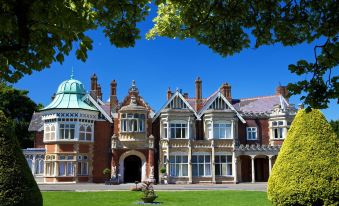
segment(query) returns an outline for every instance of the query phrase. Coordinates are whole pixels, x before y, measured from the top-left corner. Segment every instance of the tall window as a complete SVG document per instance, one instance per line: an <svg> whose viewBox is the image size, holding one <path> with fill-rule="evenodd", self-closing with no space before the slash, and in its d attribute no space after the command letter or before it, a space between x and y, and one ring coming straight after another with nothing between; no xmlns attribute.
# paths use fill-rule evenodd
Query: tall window
<svg viewBox="0 0 339 206"><path fill-rule="evenodd" d="M65 124L63 123L59 125L59 134L60 139L72 140L74 139L75 131L75 124Z"/></svg>
<svg viewBox="0 0 339 206"><path fill-rule="evenodd" d="M214 138L219 139L232 139L231 132L231 124L229 123L214 123L213 126L213 134Z"/></svg>
<svg viewBox="0 0 339 206"><path fill-rule="evenodd" d="M164 124L163 129L164 138L168 138L168 123L164 123L163 126Z"/></svg>
<svg viewBox="0 0 339 206"><path fill-rule="evenodd" d="M188 156L186 155L174 155L170 156L170 176L179 177L184 176L188 176Z"/></svg>
<svg viewBox="0 0 339 206"><path fill-rule="evenodd" d="M62 155L60 156L59 157L59 176L74 176L74 165L73 161L74 157L71 155L66 156Z"/></svg>
<svg viewBox="0 0 339 206"><path fill-rule="evenodd" d="M231 176L232 174L232 155L216 155L215 158L215 175L218 176Z"/></svg>
<svg viewBox="0 0 339 206"><path fill-rule="evenodd" d="M257 140L257 127L247 127L247 140Z"/></svg>
<svg viewBox="0 0 339 206"><path fill-rule="evenodd" d="M210 176L211 174L211 160L210 155L193 155L192 158L192 170L193 176Z"/></svg>
<svg viewBox="0 0 339 206"><path fill-rule="evenodd" d="M79 155L78 157L77 170L77 174L80 176L84 176L88 175L88 159L87 155Z"/></svg>
<svg viewBox="0 0 339 206"><path fill-rule="evenodd" d="M36 155L35 164L35 174L40 175L42 175L44 172L44 158L42 154L42 156L38 155L37 157Z"/></svg>
<svg viewBox="0 0 339 206"><path fill-rule="evenodd" d="M170 123L170 137L173 138L188 138L186 137L187 129L187 123Z"/></svg>
<svg viewBox="0 0 339 206"><path fill-rule="evenodd" d="M47 169L46 174L48 176L53 176L54 175L55 163L56 162L46 162L46 171Z"/></svg>
<svg viewBox="0 0 339 206"><path fill-rule="evenodd" d="M92 131L91 126L81 125L79 129L79 140L87 141L91 141L92 137Z"/></svg>
<svg viewBox="0 0 339 206"><path fill-rule="evenodd" d="M45 125L44 135L44 139L48 141L49 140L55 140L55 125L47 125L46 127Z"/></svg>
<svg viewBox="0 0 339 206"><path fill-rule="evenodd" d="M145 130L145 114L131 113L122 113L121 116L121 131L124 132L144 132Z"/></svg>
<svg viewBox="0 0 339 206"><path fill-rule="evenodd" d="M284 122L282 121L273 121L272 124L273 135L273 139L284 139L284 129L283 131Z"/></svg>
<svg viewBox="0 0 339 206"><path fill-rule="evenodd" d="M26 158L27 164L28 162L29 167L31 170L32 172L33 170L32 171L33 159L33 155L27 155Z"/></svg>

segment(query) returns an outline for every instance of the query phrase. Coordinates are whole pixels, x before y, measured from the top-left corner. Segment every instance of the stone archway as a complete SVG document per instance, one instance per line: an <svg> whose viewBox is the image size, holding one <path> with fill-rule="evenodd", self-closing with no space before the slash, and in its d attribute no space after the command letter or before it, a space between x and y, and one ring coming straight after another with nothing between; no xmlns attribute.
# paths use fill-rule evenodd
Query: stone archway
<svg viewBox="0 0 339 206"><path fill-rule="evenodd" d="M138 156L134 155L130 155L124 159L124 182L127 183L132 183L137 182L135 181L141 182L141 169L142 164L141 160Z"/></svg>
<svg viewBox="0 0 339 206"><path fill-rule="evenodd" d="M141 181L145 181L147 180L146 171L146 158L144 154L138 151L134 150L130 150L122 154L119 159L119 167L120 181L124 182L125 180L125 159L127 159L127 164L128 164L132 162L137 163L138 161L136 158L136 157L140 159L141 163ZM126 171L128 175L130 171ZM128 181L132 181L128 178L127 179ZM127 165L127 169L129 169L129 166ZM129 156L133 156L131 157ZM133 157L134 156L134 159Z"/></svg>

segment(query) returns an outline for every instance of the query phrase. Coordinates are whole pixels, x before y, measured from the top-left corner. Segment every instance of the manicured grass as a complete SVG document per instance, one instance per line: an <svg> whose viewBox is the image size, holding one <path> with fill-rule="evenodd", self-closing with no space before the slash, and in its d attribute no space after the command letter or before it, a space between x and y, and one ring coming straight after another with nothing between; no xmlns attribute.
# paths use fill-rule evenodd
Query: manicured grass
<svg viewBox="0 0 339 206"><path fill-rule="evenodd" d="M241 191L167 191L169 192L162 191L157 193L159 197L155 200L162 203L160 205L169 206L223 206L221 205L230 206L235 205L239 206L258 205L263 206L272 204L267 200L265 192ZM140 200L141 192L123 191L115 191L113 192L43 192L44 206L121 206L137 205Z"/></svg>

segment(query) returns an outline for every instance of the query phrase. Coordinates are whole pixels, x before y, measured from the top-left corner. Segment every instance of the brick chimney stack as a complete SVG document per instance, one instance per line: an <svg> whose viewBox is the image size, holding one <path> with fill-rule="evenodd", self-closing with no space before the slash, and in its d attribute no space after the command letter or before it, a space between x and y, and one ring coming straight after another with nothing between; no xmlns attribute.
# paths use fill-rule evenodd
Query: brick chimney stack
<svg viewBox="0 0 339 206"><path fill-rule="evenodd" d="M202 79L201 81L200 77L196 77L198 78L195 81L195 94L196 102L195 107L197 108L195 108L197 112L200 109L202 101Z"/></svg>
<svg viewBox="0 0 339 206"><path fill-rule="evenodd" d="M189 96L187 92L185 92L184 94L183 92L183 97L186 99L188 99Z"/></svg>
<svg viewBox="0 0 339 206"><path fill-rule="evenodd" d="M102 93L101 86L102 85L98 84L97 89L97 99L98 97L101 101L102 99Z"/></svg>
<svg viewBox="0 0 339 206"><path fill-rule="evenodd" d="M115 112L115 109L118 104L118 102L116 94L117 84L116 80L112 80L110 84L110 107L112 112Z"/></svg>
<svg viewBox="0 0 339 206"><path fill-rule="evenodd" d="M166 97L168 101L172 96L173 94L170 88L170 86L167 91L167 94Z"/></svg>
<svg viewBox="0 0 339 206"><path fill-rule="evenodd" d="M289 100L288 96L289 92L288 91L287 86L278 86L276 89L276 95L280 95L284 97L287 101Z"/></svg>
<svg viewBox="0 0 339 206"><path fill-rule="evenodd" d="M231 85L227 83L223 83L221 87L220 86L220 91L224 96L230 103L232 102L231 87Z"/></svg>
<svg viewBox="0 0 339 206"><path fill-rule="evenodd" d="M97 92L98 88L97 88L98 86L97 81L97 77L95 73L91 76L91 88L90 95L95 99L97 98L98 94Z"/></svg>

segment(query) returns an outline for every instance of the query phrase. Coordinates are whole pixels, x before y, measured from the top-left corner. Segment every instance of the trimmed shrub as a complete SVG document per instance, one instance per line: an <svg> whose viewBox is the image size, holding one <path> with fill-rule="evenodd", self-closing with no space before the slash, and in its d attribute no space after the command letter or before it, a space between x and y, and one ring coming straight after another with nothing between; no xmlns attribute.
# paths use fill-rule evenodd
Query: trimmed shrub
<svg viewBox="0 0 339 206"><path fill-rule="evenodd" d="M308 112L304 110L299 110L292 124L274 165L268 183L268 199L275 205L338 205L339 189L339 141L335 134L323 115L319 110L312 110Z"/></svg>
<svg viewBox="0 0 339 206"><path fill-rule="evenodd" d="M13 129L13 125L5 116L0 109L0 202L1 206L41 206L43 203L41 194L39 189L30 170L26 160L20 148L17 140L14 135Z"/></svg>

